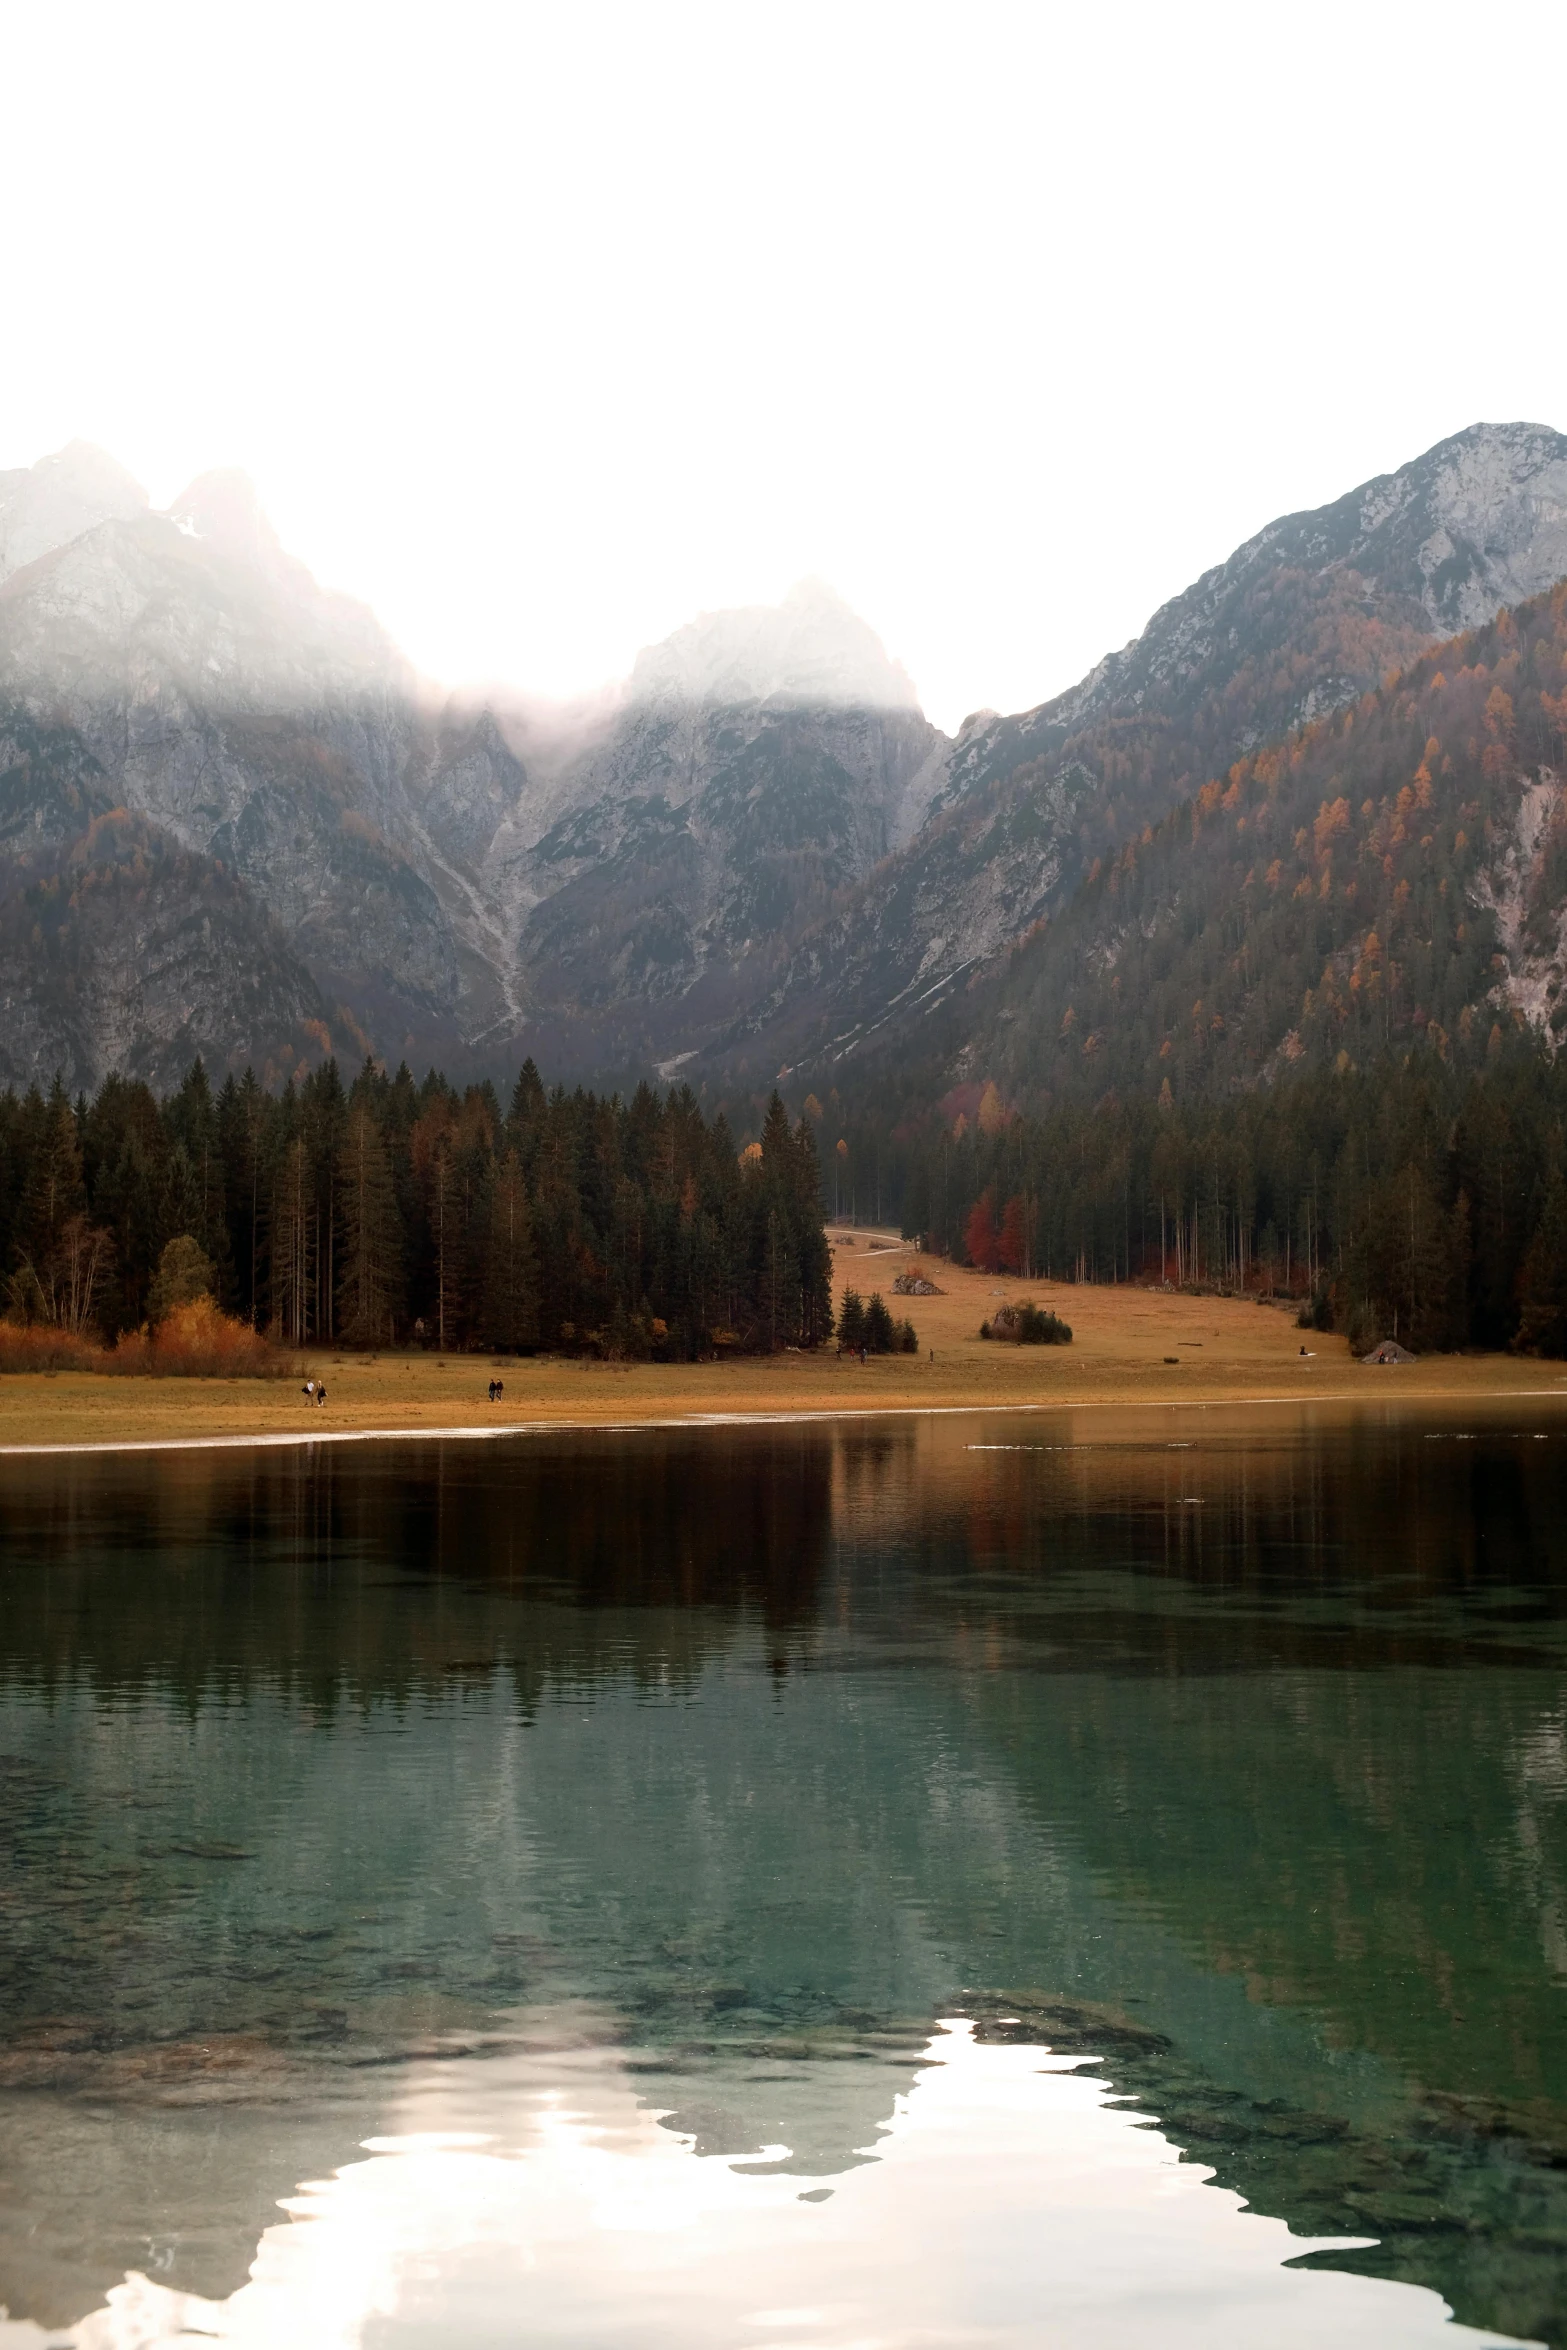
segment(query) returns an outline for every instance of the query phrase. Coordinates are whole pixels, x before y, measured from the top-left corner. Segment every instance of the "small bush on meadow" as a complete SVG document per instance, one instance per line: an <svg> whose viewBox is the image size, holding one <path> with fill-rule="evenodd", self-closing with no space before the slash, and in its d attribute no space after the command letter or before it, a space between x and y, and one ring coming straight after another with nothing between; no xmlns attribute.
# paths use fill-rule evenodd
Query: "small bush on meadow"
<svg viewBox="0 0 1567 2350"><path fill-rule="evenodd" d="M1024 1301L1016 1305L1008 1304L1000 1308L989 1322L981 1326L980 1337L1028 1345L1071 1343L1073 1334L1070 1326L1051 1309L1039 1307L1031 1301Z"/></svg>
<svg viewBox="0 0 1567 2350"><path fill-rule="evenodd" d="M280 1377L292 1374L294 1361L246 1323L225 1315L210 1296L202 1295L170 1309L155 1327L123 1335L114 1350L93 1367L121 1375L209 1377Z"/></svg>
<svg viewBox="0 0 1567 2350"><path fill-rule="evenodd" d="M101 1371L108 1365L105 1350L96 1341L84 1335L66 1331L47 1323L0 1321L0 1375L68 1371Z"/></svg>

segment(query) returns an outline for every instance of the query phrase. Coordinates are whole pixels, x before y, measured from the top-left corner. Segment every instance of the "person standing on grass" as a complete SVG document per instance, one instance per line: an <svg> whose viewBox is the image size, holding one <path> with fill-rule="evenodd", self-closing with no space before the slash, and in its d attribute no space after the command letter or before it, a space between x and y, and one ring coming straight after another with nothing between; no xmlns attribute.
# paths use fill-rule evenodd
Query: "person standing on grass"
<svg viewBox="0 0 1567 2350"><path fill-rule="evenodd" d="M316 1391L316 1403L319 1408L324 1408L325 1402L325 1390L324 1383L318 1383Z"/></svg>

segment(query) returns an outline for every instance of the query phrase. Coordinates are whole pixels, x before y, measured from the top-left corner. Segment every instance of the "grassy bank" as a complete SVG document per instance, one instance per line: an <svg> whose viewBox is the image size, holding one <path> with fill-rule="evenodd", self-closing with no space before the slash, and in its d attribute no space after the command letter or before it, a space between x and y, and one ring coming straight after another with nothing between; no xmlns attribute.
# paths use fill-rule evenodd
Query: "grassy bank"
<svg viewBox="0 0 1567 2350"><path fill-rule="evenodd" d="M1353 1362L1342 1338L1304 1333L1278 1308L1122 1286L1074 1286L979 1275L926 1261L944 1296L890 1301L916 1323L920 1352L859 1361L798 1354L711 1364L618 1366L553 1358L502 1361L486 1356L309 1354L302 1372L326 1381L327 1407L308 1406L296 1381L113 1378L65 1371L0 1378L0 1445L109 1444L380 1430L424 1431L547 1422L590 1425L727 1414L1256 1401L1567 1393L1567 1365L1494 1355L1434 1356L1398 1370L1373 1370ZM1075 1331L1069 1347L1022 1347L979 1340L977 1330L1005 1298L1029 1297L1060 1312ZM884 1290L913 1254L880 1236L835 1234L836 1289ZM485 1392L493 1376L504 1380L505 1397L492 1407Z"/></svg>

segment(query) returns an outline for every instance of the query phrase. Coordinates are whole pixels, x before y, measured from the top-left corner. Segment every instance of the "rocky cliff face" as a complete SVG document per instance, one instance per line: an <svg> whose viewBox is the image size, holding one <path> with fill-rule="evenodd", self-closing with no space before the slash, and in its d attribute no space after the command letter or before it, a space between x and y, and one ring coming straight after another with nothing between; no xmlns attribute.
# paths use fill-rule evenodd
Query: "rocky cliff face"
<svg viewBox="0 0 1567 2350"><path fill-rule="evenodd" d="M535 1019L592 1022L618 1055L653 1055L709 1034L770 979L795 941L916 831L944 769L946 741L920 714L910 684L867 628L828 591L811 583L776 608L708 616L640 656L621 707L596 741L565 766L555 784L553 821L523 800L493 849L486 878L520 916L520 979Z"/></svg>
<svg viewBox="0 0 1567 2350"><path fill-rule="evenodd" d="M1276 521L1155 614L1144 633L1067 693L1016 717L980 713L959 731L920 835L894 864L804 943L775 984L726 1040L725 1058L757 1065L856 1052L933 1008L1069 896L1086 872L1244 753L1350 702L1455 629L1474 627L1567 574L1567 437L1537 425L1477 425L1325 508Z"/></svg>
<svg viewBox="0 0 1567 2350"><path fill-rule="evenodd" d="M71 500L25 479L10 497L11 547L40 547L0 585L0 696L34 716L71 729L95 763L108 793L180 849L217 861L276 922L296 963L308 967L345 1040L370 1031L383 1049L460 1043L466 998L494 990L483 953L472 952L470 906L440 837L458 806L515 798L522 771L494 729L446 726L368 610L325 592L278 545L242 476L214 475L195 483L166 515L82 490L78 462Z"/></svg>
<svg viewBox="0 0 1567 2350"><path fill-rule="evenodd" d="M321 993L275 923L233 874L117 804L95 759L70 728L41 725L16 709L0 711L0 1084L48 1084L58 1071L70 1089L92 1088L112 1069L140 1076L162 1089L176 1083L198 1051L219 1067L232 1060L248 1061L275 1082L320 1053L327 1035Z"/></svg>
<svg viewBox="0 0 1567 2350"><path fill-rule="evenodd" d="M320 587L280 546L242 475L205 475L164 514L98 452L76 447L0 483L0 703L72 737L108 795L171 849L220 870L315 996L310 1013L344 1049L492 1062L528 1049L622 1062L663 1050L672 1025L704 1037L729 1020L810 924L913 833L941 776L944 745L870 630L825 589L808 584L779 606L705 616L643 655L626 687L554 725L534 712L444 704L424 690L367 610ZM124 1057L125 1039L110 1021L71 1047L82 1067ZM190 939L192 998L207 986Z"/></svg>

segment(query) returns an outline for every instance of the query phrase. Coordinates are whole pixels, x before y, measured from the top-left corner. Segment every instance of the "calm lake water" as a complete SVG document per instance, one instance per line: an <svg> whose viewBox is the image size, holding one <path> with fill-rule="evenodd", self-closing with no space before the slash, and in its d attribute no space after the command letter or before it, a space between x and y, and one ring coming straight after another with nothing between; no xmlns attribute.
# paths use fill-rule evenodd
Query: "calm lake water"
<svg viewBox="0 0 1567 2350"><path fill-rule="evenodd" d="M824 2350L1438 2343L1567 2337L1567 1416L1539 1403L1490 1417L1072 1413L46 1459L0 1463L0 2335L0 2344L511 2345Z"/></svg>

